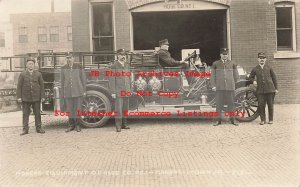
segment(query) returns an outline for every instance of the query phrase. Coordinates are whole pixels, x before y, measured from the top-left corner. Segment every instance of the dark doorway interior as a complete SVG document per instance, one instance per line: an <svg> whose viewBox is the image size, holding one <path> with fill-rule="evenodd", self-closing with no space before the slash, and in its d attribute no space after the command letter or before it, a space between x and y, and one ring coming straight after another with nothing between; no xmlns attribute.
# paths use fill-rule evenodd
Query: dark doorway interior
<svg viewBox="0 0 300 187"><path fill-rule="evenodd" d="M219 59L219 49L223 47L227 47L226 18L226 10L206 10L204 11L187 11L165 12L144 12L132 13L133 19L134 50L148 50L158 46L158 41L165 38L169 39L170 46L169 50L175 59L180 60L181 58L181 49L199 48L201 51L201 57L202 61L206 62L210 65L215 60Z"/></svg>

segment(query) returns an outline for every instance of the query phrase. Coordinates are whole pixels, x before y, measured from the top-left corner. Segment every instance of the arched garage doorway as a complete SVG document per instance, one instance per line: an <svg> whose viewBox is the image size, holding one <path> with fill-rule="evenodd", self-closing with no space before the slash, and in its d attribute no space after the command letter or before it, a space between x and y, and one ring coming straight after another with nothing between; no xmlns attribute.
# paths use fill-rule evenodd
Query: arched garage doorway
<svg viewBox="0 0 300 187"><path fill-rule="evenodd" d="M228 13L228 7L223 5L201 1L185 1L179 6L176 1L169 4L162 2L158 3L154 3L137 8L131 11L132 19L132 42L133 50L146 50L153 49L158 46L158 41L165 38L169 38L170 47L170 51L173 57L177 59L181 59L181 49L191 49L200 48L202 61L206 62L210 65L211 63L219 58L219 49L223 47L230 47L228 39L229 26L227 17ZM180 6L186 6L188 8L180 8Z"/></svg>

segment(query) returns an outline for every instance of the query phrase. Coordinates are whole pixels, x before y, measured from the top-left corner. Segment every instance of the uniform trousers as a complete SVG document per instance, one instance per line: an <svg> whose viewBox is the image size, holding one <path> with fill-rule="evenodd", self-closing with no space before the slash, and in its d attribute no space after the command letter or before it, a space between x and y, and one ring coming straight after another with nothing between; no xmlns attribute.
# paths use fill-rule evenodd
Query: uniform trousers
<svg viewBox="0 0 300 187"><path fill-rule="evenodd" d="M115 102L115 109L117 113L117 117L116 115L115 120L116 128L120 129L124 123L126 119L127 121L127 116L124 116L124 111L127 110L128 110L129 106L129 97L123 97L117 96Z"/></svg>
<svg viewBox="0 0 300 187"><path fill-rule="evenodd" d="M41 127L41 115L40 111L41 107L41 102L39 101L31 102L27 102L23 101L22 103L23 119L23 130L28 131L29 127L28 125L29 121L29 116L31 111L30 109L32 105L33 112L35 117L35 125L37 129Z"/></svg>
<svg viewBox="0 0 300 187"><path fill-rule="evenodd" d="M265 122L266 120L265 110L266 104L268 105L269 121L273 121L273 115L274 109L273 105L275 96L275 93L267 93L265 94L257 94L258 102L258 108L261 120Z"/></svg>
<svg viewBox="0 0 300 187"><path fill-rule="evenodd" d="M235 96L234 91L221 90L217 90L216 93L216 112L220 113L219 114L218 121L221 121L222 119L222 111L224 107L224 105L227 105L227 112L233 112L235 111L234 98ZM232 121L234 120L234 116L230 116L230 120Z"/></svg>
<svg viewBox="0 0 300 187"><path fill-rule="evenodd" d="M69 125L74 126L78 124L79 124L79 117L81 117L77 115L77 110L80 110L81 112L81 104L82 106L83 97L72 97L68 98L65 98L66 106L66 111L69 112Z"/></svg>

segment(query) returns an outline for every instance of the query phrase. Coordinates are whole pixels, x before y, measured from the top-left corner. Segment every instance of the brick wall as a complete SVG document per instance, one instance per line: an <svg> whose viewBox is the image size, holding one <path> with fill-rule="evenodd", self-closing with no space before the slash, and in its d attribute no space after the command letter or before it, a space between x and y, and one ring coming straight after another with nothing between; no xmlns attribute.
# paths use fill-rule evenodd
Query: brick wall
<svg viewBox="0 0 300 187"><path fill-rule="evenodd" d="M73 51L90 51L90 33L89 22L90 24L89 17L89 4L87 0L72 0L71 6L72 16L73 39Z"/></svg>
<svg viewBox="0 0 300 187"><path fill-rule="evenodd" d="M126 2L123 0L115 0L114 3L115 13L116 11L115 18L115 26L116 34L115 32L116 38L116 48L114 49L124 48L128 50L130 50L130 13L128 10L128 8Z"/></svg>
<svg viewBox="0 0 300 187"><path fill-rule="evenodd" d="M265 51L265 44L264 40L266 39L266 28L264 24L266 22L265 17L264 8L260 6L262 4L260 0L247 1L243 0L235 0L231 2L230 12L231 28L231 36L232 60L249 70L255 65L257 64L257 51Z"/></svg>

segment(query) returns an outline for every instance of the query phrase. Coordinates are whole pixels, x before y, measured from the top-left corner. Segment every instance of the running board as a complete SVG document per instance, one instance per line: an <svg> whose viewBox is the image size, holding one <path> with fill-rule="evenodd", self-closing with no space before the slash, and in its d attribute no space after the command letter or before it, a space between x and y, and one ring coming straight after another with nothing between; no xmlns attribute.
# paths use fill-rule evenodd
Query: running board
<svg viewBox="0 0 300 187"><path fill-rule="evenodd" d="M199 106L199 107L202 106L210 106L212 105L206 104L185 104L171 105L167 105L155 104L157 105L153 104L145 104L145 107L189 107L196 106L194 107Z"/></svg>

